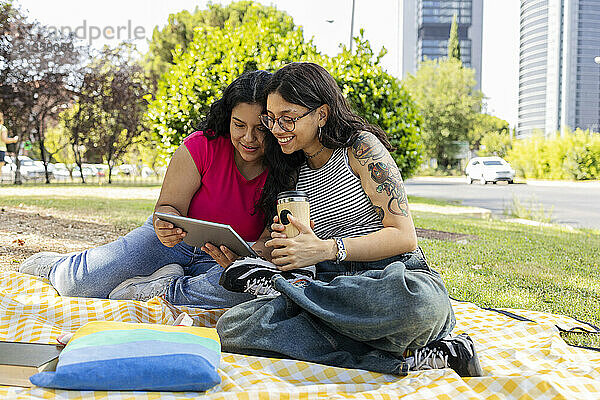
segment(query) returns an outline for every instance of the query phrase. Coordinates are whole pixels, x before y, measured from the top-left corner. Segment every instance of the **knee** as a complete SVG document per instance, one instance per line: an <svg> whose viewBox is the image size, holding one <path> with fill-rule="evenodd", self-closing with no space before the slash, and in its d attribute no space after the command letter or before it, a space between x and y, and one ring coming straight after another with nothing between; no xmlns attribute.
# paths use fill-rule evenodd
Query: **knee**
<svg viewBox="0 0 600 400"><path fill-rule="evenodd" d="M55 289L61 296L74 297L81 297L80 291L77 287L77 285L58 279L53 279L52 284Z"/></svg>
<svg viewBox="0 0 600 400"><path fill-rule="evenodd" d="M244 303L242 303L231 308L224 313L218 320L216 325L216 329L222 343L229 340L231 338L239 337L241 331L247 323L247 320L252 316L252 312L248 310Z"/></svg>

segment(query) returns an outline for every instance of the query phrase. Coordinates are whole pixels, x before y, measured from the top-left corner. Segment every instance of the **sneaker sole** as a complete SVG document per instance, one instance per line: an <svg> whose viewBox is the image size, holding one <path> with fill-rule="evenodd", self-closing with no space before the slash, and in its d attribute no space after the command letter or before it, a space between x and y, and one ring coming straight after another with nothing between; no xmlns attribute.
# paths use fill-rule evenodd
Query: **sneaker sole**
<svg viewBox="0 0 600 400"><path fill-rule="evenodd" d="M177 264L169 264L162 267L149 276L141 276L127 279L120 284L111 291L108 297L111 300L114 294L114 293L118 292L128 286L147 280L157 279L160 277L168 276L169 275L180 276L184 275L183 268ZM164 273L162 272L168 270L171 270Z"/></svg>

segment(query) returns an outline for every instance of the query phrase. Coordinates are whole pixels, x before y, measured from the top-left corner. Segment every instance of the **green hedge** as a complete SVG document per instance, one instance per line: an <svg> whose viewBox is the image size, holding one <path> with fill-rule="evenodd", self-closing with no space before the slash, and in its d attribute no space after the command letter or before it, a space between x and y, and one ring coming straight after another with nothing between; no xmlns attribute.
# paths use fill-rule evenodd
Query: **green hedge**
<svg viewBox="0 0 600 400"><path fill-rule="evenodd" d="M547 179L584 180L600 179L600 134L578 129L574 132L567 132L561 136L557 135L548 139L541 135L536 135L529 138L513 141L512 147L507 154L507 159L511 164L518 174L526 178Z"/></svg>

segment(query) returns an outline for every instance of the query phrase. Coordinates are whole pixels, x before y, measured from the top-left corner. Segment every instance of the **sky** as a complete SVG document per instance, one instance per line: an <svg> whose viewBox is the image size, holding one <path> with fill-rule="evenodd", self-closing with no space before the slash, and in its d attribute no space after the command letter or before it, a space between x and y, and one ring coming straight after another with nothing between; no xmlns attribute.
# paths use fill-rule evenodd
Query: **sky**
<svg viewBox="0 0 600 400"><path fill-rule="evenodd" d="M101 1L69 0L15 0L30 17L58 29L65 27L86 33L86 40L91 42L93 47L98 48L105 44L116 45L122 39L131 39L140 51L144 52L148 49L147 40L151 38L154 27L166 24L169 14L185 9L193 11L195 7L206 8L207 0L105 0ZM519 28L519 0L484 0L482 86L488 113L508 121L512 127L517 123ZM334 56L339 50L340 42L349 45L352 9L352 0L257 0L262 4L273 5L292 16L296 24L303 27L305 38L312 38L319 51ZM376 54L383 45L388 51L382 60L384 68L391 74L400 77L401 30L400 9L403 0L355 0L354 36L362 29ZM115 38L111 40L96 38L102 31ZM213 0L213 3L227 4L231 2L226 0Z"/></svg>

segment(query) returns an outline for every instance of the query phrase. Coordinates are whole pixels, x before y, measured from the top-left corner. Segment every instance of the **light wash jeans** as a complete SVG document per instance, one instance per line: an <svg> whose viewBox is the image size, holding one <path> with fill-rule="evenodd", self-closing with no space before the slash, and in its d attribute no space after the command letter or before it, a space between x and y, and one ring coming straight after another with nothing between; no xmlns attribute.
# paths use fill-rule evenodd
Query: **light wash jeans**
<svg viewBox="0 0 600 400"><path fill-rule="evenodd" d="M283 295L269 299L260 298L235 306L222 315L217 325L223 351L253 355L296 359L349 368L357 368L400 375L406 367L403 356L405 351L417 349L450 333L456 322L446 289L439 274L429 268L422 252L419 250L376 262L324 262L317 264L317 281L295 285L279 277L275 279L275 286Z"/></svg>
<svg viewBox="0 0 600 400"><path fill-rule="evenodd" d="M165 299L173 304L195 306L205 308L227 308L255 298L250 294L229 292L218 284L223 269L206 253L197 248L181 242L172 248L163 245L157 237L152 224L152 216L143 225L110 243L81 252L66 254L51 268L50 281L59 293L64 296L106 298L113 289L123 281L132 277L149 275L165 265L172 263L180 264L185 272L185 276L174 279L168 288Z"/></svg>

